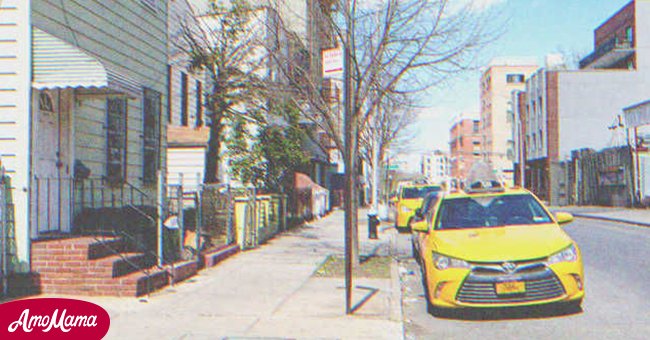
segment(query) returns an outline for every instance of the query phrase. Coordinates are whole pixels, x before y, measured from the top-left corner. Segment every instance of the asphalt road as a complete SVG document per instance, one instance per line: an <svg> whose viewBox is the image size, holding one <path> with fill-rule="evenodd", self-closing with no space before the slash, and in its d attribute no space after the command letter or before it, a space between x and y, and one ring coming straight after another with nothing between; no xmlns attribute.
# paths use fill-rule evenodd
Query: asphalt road
<svg viewBox="0 0 650 340"><path fill-rule="evenodd" d="M578 219L564 228L578 244L582 250L585 268L586 295L581 312L568 312L555 308L477 311L468 311L439 318L427 314L419 268L410 255L410 234L399 234L397 242L398 252L401 256L402 289L406 339L590 339L650 339L650 228L582 219Z"/></svg>

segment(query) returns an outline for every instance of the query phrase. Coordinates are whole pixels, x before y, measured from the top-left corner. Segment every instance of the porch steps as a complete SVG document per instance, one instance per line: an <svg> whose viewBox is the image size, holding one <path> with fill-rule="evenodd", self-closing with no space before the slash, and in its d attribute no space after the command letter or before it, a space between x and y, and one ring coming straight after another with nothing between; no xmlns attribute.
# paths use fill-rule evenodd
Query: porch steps
<svg viewBox="0 0 650 340"><path fill-rule="evenodd" d="M125 242L118 238L83 236L82 237L36 241L32 242L32 271L39 273L42 293L80 295L121 296L140 296L167 286L171 279L168 271L153 267L156 258L137 252L133 252Z"/></svg>

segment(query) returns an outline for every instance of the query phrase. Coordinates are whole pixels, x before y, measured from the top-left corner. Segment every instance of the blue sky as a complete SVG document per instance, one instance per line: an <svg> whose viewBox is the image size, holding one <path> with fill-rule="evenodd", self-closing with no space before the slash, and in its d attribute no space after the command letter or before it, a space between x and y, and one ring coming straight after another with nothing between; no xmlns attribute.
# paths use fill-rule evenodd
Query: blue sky
<svg viewBox="0 0 650 340"><path fill-rule="evenodd" d="M507 21L506 30L499 40L484 49L481 53L477 67L485 65L492 59L498 57L530 57L537 58L541 66L545 55L553 53L574 54L585 56L593 50L593 30L631 0L478 0L498 12L500 17ZM452 120L460 113L478 113L480 71L471 71L451 81L442 88L433 89L428 97L429 102L420 103L428 107L420 111L415 133L417 137L412 144L411 157L408 157L409 168L416 170L419 165L419 158L417 154L426 150L437 149L448 150L448 132Z"/></svg>

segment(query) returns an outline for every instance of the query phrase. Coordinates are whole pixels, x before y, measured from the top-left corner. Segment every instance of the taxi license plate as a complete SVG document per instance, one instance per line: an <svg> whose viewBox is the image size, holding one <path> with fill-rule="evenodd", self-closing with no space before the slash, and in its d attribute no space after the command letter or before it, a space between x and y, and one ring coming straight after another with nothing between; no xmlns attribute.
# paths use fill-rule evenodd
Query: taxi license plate
<svg viewBox="0 0 650 340"><path fill-rule="evenodd" d="M504 295L521 294L526 292L525 282L517 281L512 281L508 282L504 282L496 283L495 287L497 295Z"/></svg>

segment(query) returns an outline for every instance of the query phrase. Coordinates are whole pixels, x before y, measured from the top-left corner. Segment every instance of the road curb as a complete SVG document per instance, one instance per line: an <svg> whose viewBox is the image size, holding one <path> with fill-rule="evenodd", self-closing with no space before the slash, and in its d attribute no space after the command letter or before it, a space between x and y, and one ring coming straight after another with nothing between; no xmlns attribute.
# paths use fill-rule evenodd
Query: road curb
<svg viewBox="0 0 650 340"><path fill-rule="evenodd" d="M402 297L401 278L399 272L399 263L394 257L391 262L391 281L390 288L391 286L390 303L390 317L391 321L399 322L401 329L402 338L404 338L404 320L402 307L402 303L403 295Z"/></svg>
<svg viewBox="0 0 650 340"><path fill-rule="evenodd" d="M602 216L577 213L573 213L573 216L581 218L600 220L611 222L613 222L629 224L643 227L650 228L650 223L647 223L629 220L625 219Z"/></svg>

